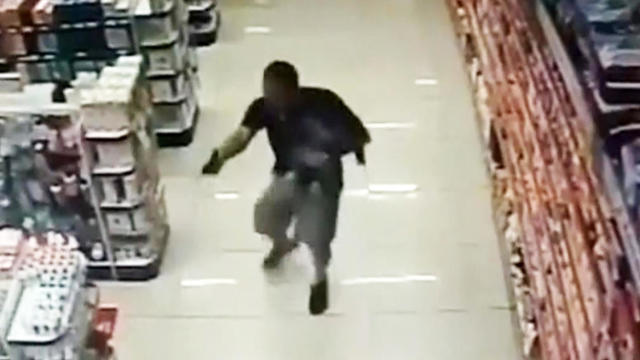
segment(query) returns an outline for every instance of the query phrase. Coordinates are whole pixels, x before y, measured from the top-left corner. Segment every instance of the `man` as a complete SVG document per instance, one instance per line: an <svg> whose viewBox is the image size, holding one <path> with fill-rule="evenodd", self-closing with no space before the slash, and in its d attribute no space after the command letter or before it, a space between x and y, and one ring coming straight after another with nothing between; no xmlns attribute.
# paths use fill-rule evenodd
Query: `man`
<svg viewBox="0 0 640 360"><path fill-rule="evenodd" d="M364 146L370 142L370 135L359 119L342 101L338 96L329 90L299 86L297 70L290 64L279 60L267 66L264 72L263 85L264 96L254 101L249 107L239 128L217 148L203 168L203 174L217 174L227 160L242 152L259 130L266 129L270 144L275 156L272 182L255 206L254 219L255 231L269 237L274 245L262 264L267 270L278 266L282 259L302 242L308 245L312 253L316 272L309 301L309 309L312 315L322 314L328 308L328 284L326 270L331 254L330 246L335 234L339 200L343 185L342 176L343 172L341 156L354 152L360 165L365 165ZM286 230L295 222L295 239L289 239Z"/></svg>

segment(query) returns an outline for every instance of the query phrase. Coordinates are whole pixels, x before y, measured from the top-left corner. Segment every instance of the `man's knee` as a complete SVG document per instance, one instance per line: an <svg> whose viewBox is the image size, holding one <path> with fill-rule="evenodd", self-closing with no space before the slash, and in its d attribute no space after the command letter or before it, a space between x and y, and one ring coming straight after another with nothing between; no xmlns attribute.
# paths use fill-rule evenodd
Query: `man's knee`
<svg viewBox="0 0 640 360"><path fill-rule="evenodd" d="M284 209L282 205L267 198L263 198L258 201L254 207L254 229L257 233L268 236L274 239L286 233L287 225L286 209Z"/></svg>

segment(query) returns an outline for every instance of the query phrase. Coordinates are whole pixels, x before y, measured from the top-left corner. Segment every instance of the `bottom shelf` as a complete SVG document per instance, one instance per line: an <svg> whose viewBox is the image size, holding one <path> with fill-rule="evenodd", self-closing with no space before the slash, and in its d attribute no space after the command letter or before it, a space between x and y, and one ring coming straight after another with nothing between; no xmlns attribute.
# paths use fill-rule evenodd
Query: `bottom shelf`
<svg viewBox="0 0 640 360"><path fill-rule="evenodd" d="M176 130L171 130L157 129L156 134L157 142L160 147L179 147L188 146L193 140L199 117L200 109L196 107L191 120L189 126L184 129Z"/></svg>
<svg viewBox="0 0 640 360"><path fill-rule="evenodd" d="M212 17L209 22L201 23L193 23L189 25L189 45L192 47L205 47L213 44L217 41L219 26L220 28L220 15L216 10L212 13Z"/></svg>
<svg viewBox="0 0 640 360"><path fill-rule="evenodd" d="M133 259L117 261L115 267L116 278L114 280L111 264L107 261L89 261L88 270L88 278L95 280L141 281L146 281L156 278L159 274L167 245L170 232L167 228L160 241L158 252L147 258Z"/></svg>

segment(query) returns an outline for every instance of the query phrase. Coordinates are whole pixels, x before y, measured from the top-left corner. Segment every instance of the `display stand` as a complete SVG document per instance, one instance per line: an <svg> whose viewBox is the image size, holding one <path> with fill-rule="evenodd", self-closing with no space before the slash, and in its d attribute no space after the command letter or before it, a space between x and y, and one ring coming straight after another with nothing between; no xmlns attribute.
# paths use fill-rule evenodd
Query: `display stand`
<svg viewBox="0 0 640 360"><path fill-rule="evenodd" d="M72 237L62 233L50 232L43 234L29 234L22 230L11 228L2 228L0 232L0 241L3 253L13 253L15 259L11 268L2 270L3 279L0 284L0 358L15 360L42 359L97 360L113 360L114 352L110 344L117 315L117 307L100 305L99 290L86 281L86 261L83 255L77 251L77 241Z"/></svg>
<svg viewBox="0 0 640 360"><path fill-rule="evenodd" d="M114 264L102 256L99 250L90 256L90 276L97 278L111 277L108 269L115 268L115 277L120 280L144 280L157 277L169 234L163 188L160 183L160 176L157 168L156 147L153 130L148 121L151 96L142 72L142 60L139 56L119 59L114 67L105 67L94 86L77 90L82 103L82 116L86 139L89 145L89 152L94 160L91 169L94 184L98 190L99 208L105 219L107 235L113 252Z"/></svg>
<svg viewBox="0 0 640 360"><path fill-rule="evenodd" d="M156 1L142 0L138 3L135 15L136 27L140 43L140 49L145 58L148 65L146 69L146 76L151 85L153 108L153 123L159 146L186 146L192 142L197 123L198 105L196 88L197 84L197 73L192 70L195 66L193 53L189 49L188 21L189 13L183 1L178 0Z"/></svg>
<svg viewBox="0 0 640 360"><path fill-rule="evenodd" d="M163 191L157 166L155 138L150 120L151 101L149 88L142 72L142 57L120 57L114 65L103 68L99 77L86 77L72 83L73 87L64 92L69 104L51 104L52 85L29 85L22 91L0 94L0 114L3 118L0 142L2 186L0 190L0 224L23 226L40 231L55 229L71 234L79 240L81 249L89 260L90 277L124 280L145 280L157 276L169 235Z"/></svg>
<svg viewBox="0 0 640 360"><path fill-rule="evenodd" d="M3 167L0 173L5 183L0 192L0 196L5 199L0 216L0 224L18 227L24 226L35 231L59 230L72 235L80 241L80 250L89 255L93 248L99 247L112 265L113 261L111 246L102 213L98 204L97 190L90 175L90 160L86 153L82 130L79 120L79 108L75 105L50 103L53 86L49 85L30 85L20 92L0 94L0 115L4 120L4 130L0 139L0 146L4 148Z"/></svg>
<svg viewBox="0 0 640 360"><path fill-rule="evenodd" d="M513 0L449 0L463 48L480 107L477 111L483 115L484 143L491 151L495 203L503 223L499 228L510 245L513 284L524 341L524 352L527 357L550 359L636 359L640 354L635 342L637 326L632 315L637 313L637 300L633 282L623 276L625 262L620 251L622 242L618 224L611 221L612 207L608 198L602 195L602 186L591 160L592 144L589 134L585 131L557 64L539 31L530 3Z"/></svg>

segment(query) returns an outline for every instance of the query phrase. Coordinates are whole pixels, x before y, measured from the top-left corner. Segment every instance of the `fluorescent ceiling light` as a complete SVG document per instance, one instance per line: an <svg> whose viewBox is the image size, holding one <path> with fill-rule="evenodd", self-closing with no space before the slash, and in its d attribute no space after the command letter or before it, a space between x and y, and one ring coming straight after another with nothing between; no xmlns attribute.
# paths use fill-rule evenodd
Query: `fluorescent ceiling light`
<svg viewBox="0 0 640 360"><path fill-rule="evenodd" d="M370 129L398 129L415 128L415 123L390 122L389 122L380 122L376 123L368 123L364 126Z"/></svg>
<svg viewBox="0 0 640 360"><path fill-rule="evenodd" d="M420 78L415 80L415 85L422 86L433 86L438 85L438 81L437 79L429 78Z"/></svg>
<svg viewBox="0 0 640 360"><path fill-rule="evenodd" d="M404 275L406 276L386 277L359 277L350 279L346 279L341 282L342 285L356 285L379 284L393 284L400 283L423 282L436 282L438 279L438 277L434 275Z"/></svg>
<svg viewBox="0 0 640 360"><path fill-rule="evenodd" d="M215 193L214 197L219 200L232 200L237 199L239 198L239 194L236 192L218 192L216 193Z"/></svg>
<svg viewBox="0 0 640 360"><path fill-rule="evenodd" d="M418 191L418 185L414 184L369 184L369 191L372 193L410 193Z"/></svg>
<svg viewBox="0 0 640 360"><path fill-rule="evenodd" d="M225 285L237 285L237 280L233 279L217 278L206 278L202 279L185 279L181 281L181 287L202 287L206 286Z"/></svg>
<svg viewBox="0 0 640 360"><path fill-rule="evenodd" d="M245 33L250 34L267 34L271 33L271 28L266 26L249 26L244 28Z"/></svg>

